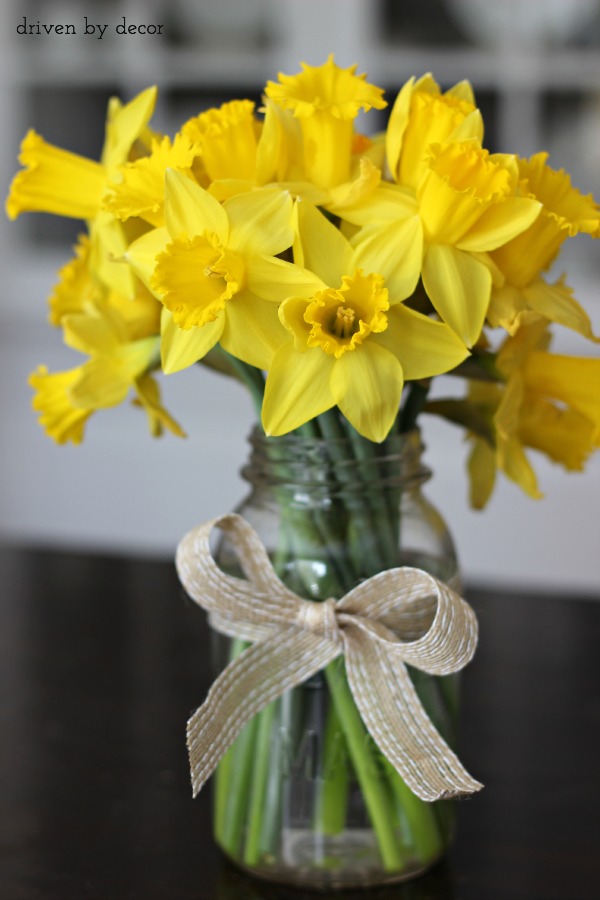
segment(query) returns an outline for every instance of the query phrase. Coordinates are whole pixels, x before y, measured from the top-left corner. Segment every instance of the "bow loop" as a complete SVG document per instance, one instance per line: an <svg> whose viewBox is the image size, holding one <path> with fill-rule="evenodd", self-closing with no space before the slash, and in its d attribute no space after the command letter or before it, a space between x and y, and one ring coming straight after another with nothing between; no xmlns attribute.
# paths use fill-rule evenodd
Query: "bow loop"
<svg viewBox="0 0 600 900"><path fill-rule="evenodd" d="M302 683L343 652L351 691L364 723L374 740L414 793L427 801L472 793L483 786L471 777L431 723L412 684L405 663L437 675L458 671L472 658L477 642L477 619L468 604L449 587L418 568L398 568L379 573L358 585L339 600L312 601L298 597L279 580L255 531L235 513L210 521L189 533L179 544L176 561L179 577L189 595L210 614L211 624L226 634L255 642L238 656L215 681L205 702L188 722L188 744L194 790L196 794L249 719L290 688ZM211 555L209 537L216 526L226 534L248 581L221 572Z"/></svg>

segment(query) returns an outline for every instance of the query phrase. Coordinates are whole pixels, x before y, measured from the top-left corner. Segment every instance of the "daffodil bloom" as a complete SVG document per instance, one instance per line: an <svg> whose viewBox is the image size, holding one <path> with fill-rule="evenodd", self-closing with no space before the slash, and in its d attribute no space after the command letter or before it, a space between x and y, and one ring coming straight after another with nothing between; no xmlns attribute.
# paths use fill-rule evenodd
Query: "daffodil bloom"
<svg viewBox="0 0 600 900"><path fill-rule="evenodd" d="M210 109L187 121L182 127L180 134L191 143L197 156L192 168L197 182L221 202L239 193L243 193L258 187L275 184L295 196L309 197L319 204L327 198L326 192L307 181L302 165L302 139L297 120L269 101L265 101L262 119L255 118L255 105L249 100L234 100Z"/></svg>
<svg viewBox="0 0 600 900"><path fill-rule="evenodd" d="M64 317L70 314L77 313L93 312L102 299L106 291L92 275L90 268L90 242L87 235L80 235L75 250L75 256L59 270L59 281L54 287L49 298L50 311L49 320L52 325L59 326Z"/></svg>
<svg viewBox="0 0 600 900"><path fill-rule="evenodd" d="M218 108L212 108L187 121L181 128L181 133L196 149L201 159L209 182L232 178L253 182L256 173L258 140L260 133L260 126L255 116L255 104L249 100L233 100L223 104Z"/></svg>
<svg viewBox="0 0 600 900"><path fill-rule="evenodd" d="M475 100L471 86L467 81L460 82L444 93L429 72L418 80L411 78L400 91L392 109L386 131L386 151L388 167L393 180L415 191L428 170L428 145L473 138L481 142L483 138L483 124L481 115L475 104Z"/></svg>
<svg viewBox="0 0 600 900"><path fill-rule="evenodd" d="M164 184L166 169L173 169L192 176L192 167L199 152L184 134L177 134L172 142L167 136L152 141L149 155L120 166L108 188L103 204L106 209L123 222L137 216L155 227L164 225Z"/></svg>
<svg viewBox="0 0 600 900"><path fill-rule="evenodd" d="M561 279L549 285L540 274L550 267L567 238L583 232L595 237L600 236L600 209L591 196L585 196L572 186L569 176L563 171L556 171L547 165L547 153L538 153L529 160L518 159L518 164L524 192L530 197L542 203L541 213L526 230L492 252L491 258L502 274L505 283L493 291L488 317L492 327L500 326L514 334L522 322L531 319L531 313L549 319L578 332L587 338L594 338L588 315L576 301L570 288Z"/></svg>
<svg viewBox="0 0 600 900"><path fill-rule="evenodd" d="M538 450L568 470L581 471L589 455L599 443L600 427L600 359L569 357L549 353L546 349L549 339L545 323L537 321L506 340L497 357L496 366L506 379L503 385L475 382L470 385L469 401L488 416L495 434L495 448L482 439L472 434L473 446L468 466L471 485L471 501L476 508L483 508L492 492L496 469L518 484L527 495L536 498L541 496L534 470L526 454L526 448Z"/></svg>
<svg viewBox="0 0 600 900"><path fill-rule="evenodd" d="M128 243L120 223L102 209L102 201L111 179L117 172L119 166L126 161L135 142L145 130L153 111L156 99L156 88L148 88L126 105L111 100L109 104L104 145L100 162L93 161L50 144L34 131L29 131L22 144L19 160L24 167L13 179L6 205L7 214L12 220L24 212L43 212L87 220L89 224L94 264L98 274L111 287L133 296L135 287L130 270L111 260L121 256Z"/></svg>
<svg viewBox="0 0 600 900"><path fill-rule="evenodd" d="M279 307L279 316L289 335L274 355L268 374L263 405L263 424L268 434L279 435L289 432L336 405L357 431L371 440L379 442L385 438L397 414L405 379L420 379L452 369L469 354L464 345L447 326L410 310L401 303L411 290L394 255L379 249L377 242L368 241L353 248L340 232L314 207L302 202L298 204L298 238L295 245L295 256L299 264L314 272L321 282L311 296L289 296Z"/></svg>
<svg viewBox="0 0 600 900"><path fill-rule="evenodd" d="M429 170L420 182L417 192L419 215L423 226L424 246L422 277L425 290L438 313L470 347L479 339L489 305L492 282L490 267L482 255L498 247L526 229L539 214L541 204L534 199L517 196L517 170L514 158L501 155L491 155L474 140L431 145L429 149Z"/></svg>
<svg viewBox="0 0 600 900"><path fill-rule="evenodd" d="M45 432L59 444L70 442L77 444L82 443L86 423L95 411L115 405L121 400L108 403L103 392L90 391L89 376L97 380L99 371L90 374L90 363L63 372L49 373L46 367L41 366L29 377L29 383L35 391L32 408L39 413L39 421ZM124 400L131 387L134 391L136 404L143 407L147 414L151 436L159 436L165 428L183 438L184 432L161 404L159 389L155 380L149 373L142 373L130 383L121 396Z"/></svg>
<svg viewBox="0 0 600 900"><path fill-rule="evenodd" d="M162 318L162 362L165 372L173 372L199 361L218 341L231 355L260 368L267 368L284 334L277 312L277 303L290 294L311 292L318 280L311 274L275 256L291 247L293 240L292 220L293 204L290 196L275 188L252 191L231 197L222 205L208 192L180 173L168 171L166 182L166 227L149 233L132 244L126 257L141 278L155 293L165 307Z"/></svg>
<svg viewBox="0 0 600 900"><path fill-rule="evenodd" d="M80 368L50 374L46 366L41 366L29 376L29 384L36 391L32 404L34 410L39 413L39 422L46 434L59 444L64 444L70 441L75 444L80 444L83 439L85 426L94 410L75 406L71 399L70 391L80 377Z"/></svg>
<svg viewBox="0 0 600 900"><path fill-rule="evenodd" d="M91 251L90 242L87 236L81 235L75 249L75 256L59 271L59 279L49 298L50 316L50 323L59 327L68 316L75 314L94 317L101 315L106 310L116 314L114 327L119 329L123 341L131 341L159 334L161 305L151 293L138 282L134 300L108 289L95 277L91 263Z"/></svg>
<svg viewBox="0 0 600 900"><path fill-rule="evenodd" d="M266 97L292 114L299 121L303 142L303 165L307 178L319 187L327 189L348 181L350 177L352 149L354 133L354 121L360 110L382 109L387 105L383 98L383 90L367 83L365 75L356 75L356 65L345 69L336 66L332 54L324 65L315 68L302 62L302 72L293 76L280 73L278 82L268 81L265 91Z"/></svg>
<svg viewBox="0 0 600 900"><path fill-rule="evenodd" d="M340 216L362 229L353 240L358 241L366 237L392 252L398 229L402 224L413 237L409 252L400 245L404 259L406 279L416 285L420 276L434 309L470 348L480 339L490 300L494 267L487 254L528 227L540 212L541 204L535 199L518 196L518 173L515 158L503 155L491 155L474 139L429 145L426 173L421 177L417 191L392 183L382 183L369 194L339 210Z"/></svg>
<svg viewBox="0 0 600 900"><path fill-rule="evenodd" d="M43 366L31 375L30 382L37 392L32 405L40 414L40 422L50 436L60 443L82 441L84 425L92 412L121 404L133 389L138 403L146 409L152 434L159 434L163 426L180 436L184 435L180 427L161 405L157 386L149 372L158 366L160 349L156 300L143 292L134 302L110 291L102 295L87 293L80 312L65 311L60 318L66 344L90 357L82 365L66 372L50 374ZM83 274L75 269L69 270L79 285L84 283Z"/></svg>

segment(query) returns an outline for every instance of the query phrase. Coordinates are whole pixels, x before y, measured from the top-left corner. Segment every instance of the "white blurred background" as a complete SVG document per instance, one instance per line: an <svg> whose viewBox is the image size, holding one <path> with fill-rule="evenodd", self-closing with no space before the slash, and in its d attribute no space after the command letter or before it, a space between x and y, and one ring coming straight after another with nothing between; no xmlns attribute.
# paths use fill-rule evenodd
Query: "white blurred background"
<svg viewBox="0 0 600 900"><path fill-rule="evenodd" d="M152 82L161 88L155 127L170 133L199 109L235 97L259 97L261 86L280 71L295 73L301 60L317 66L333 51L340 66L355 63L386 91L389 102L409 75L431 71L444 88L466 77L472 82L487 125L487 147L526 155L545 148L554 168L567 167L579 189L600 195L600 3L595 0L345 0L90 0L84 4L73 0L5 1L0 8L0 123L0 170L5 192L17 165L18 143L28 127L33 126L48 140L96 159L100 150L107 97L115 93L126 99ZM246 437L254 417L244 390L202 369L188 370L160 381L166 406L188 431L188 440L148 438L144 414L129 407L98 413L90 421L82 447L57 447L43 434L30 407L29 373L41 362L54 371L78 365L78 355L62 346L59 332L46 324L46 300L58 268L68 259L77 228L65 220L29 214L12 224L0 219L2 278L0 313L0 540L171 557L179 539L192 525L231 508L246 490L237 473L246 456ZM535 503L503 479L484 514L468 510L462 434L445 423L425 419L426 459L435 472L427 493L451 522L467 582L600 594L600 454L591 460L585 475L570 475L532 455L546 498ZM600 333L599 262L597 246L582 236L563 258L572 285ZM16 30L25 15L27 23L75 23L78 35L19 35ZM165 38L115 34L114 25L162 23ZM598 350L564 331L555 346L559 352L592 355ZM85 14L89 22L109 25L102 39L82 35Z"/></svg>

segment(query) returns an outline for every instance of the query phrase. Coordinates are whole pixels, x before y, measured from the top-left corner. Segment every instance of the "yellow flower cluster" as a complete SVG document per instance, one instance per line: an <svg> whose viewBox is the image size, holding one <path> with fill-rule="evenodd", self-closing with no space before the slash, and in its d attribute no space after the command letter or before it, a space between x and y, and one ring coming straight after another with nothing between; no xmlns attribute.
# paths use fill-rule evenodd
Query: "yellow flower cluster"
<svg viewBox="0 0 600 900"><path fill-rule="evenodd" d="M89 356L80 368L53 375L40 368L31 379L42 424L57 441L80 441L90 412L122 402L131 390L149 414L152 430L182 431L162 406L152 371L175 372L220 353L236 368L266 375L260 411L265 432L277 436L298 428L335 406L364 438L381 443L396 423L407 383L427 384L432 377L454 371L469 378L466 401L444 406L444 415L463 424L474 444L470 460L473 502L480 507L487 501L498 468L535 497L540 492L524 448L533 447L576 470L600 440L600 359L565 358L548 353L549 327L554 322L596 342L589 318L562 278L550 284L546 275L564 241L580 232L600 236L600 211L593 199L574 189L566 172L553 170L542 152L525 161L515 155L491 153L483 145L483 123L470 85L463 81L444 93L431 75L409 80L394 102L385 131L370 138L356 131L357 113L384 109L383 91L330 57L324 64L267 83L260 111L248 100L234 100L193 117L170 139L149 128L157 93L152 87L124 106L114 99L108 106L105 147L98 163L50 145L32 130L25 138L6 208L11 219L25 211L41 211L84 219L88 232L51 298L51 322L62 327L67 344ZM492 336L503 335L494 351Z"/></svg>

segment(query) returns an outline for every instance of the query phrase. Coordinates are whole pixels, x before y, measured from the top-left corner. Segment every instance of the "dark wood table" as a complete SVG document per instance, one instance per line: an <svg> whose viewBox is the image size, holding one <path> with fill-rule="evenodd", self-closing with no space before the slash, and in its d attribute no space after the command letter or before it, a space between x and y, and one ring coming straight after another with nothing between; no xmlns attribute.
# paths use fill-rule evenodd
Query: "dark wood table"
<svg viewBox="0 0 600 900"><path fill-rule="evenodd" d="M171 562L6 548L0 551L1 617L0 644L0 900L300 900L314 895L253 881L226 864L209 836L209 791L191 801L184 735L187 715L203 700L209 679L205 615L183 597ZM529 596L472 589L467 593L480 618L481 638L476 659L464 673L462 757L468 768L487 785L483 793L459 804L457 840L445 861L419 880L390 888L336 896L378 900L596 900L600 897L600 602L600 598Z"/></svg>

